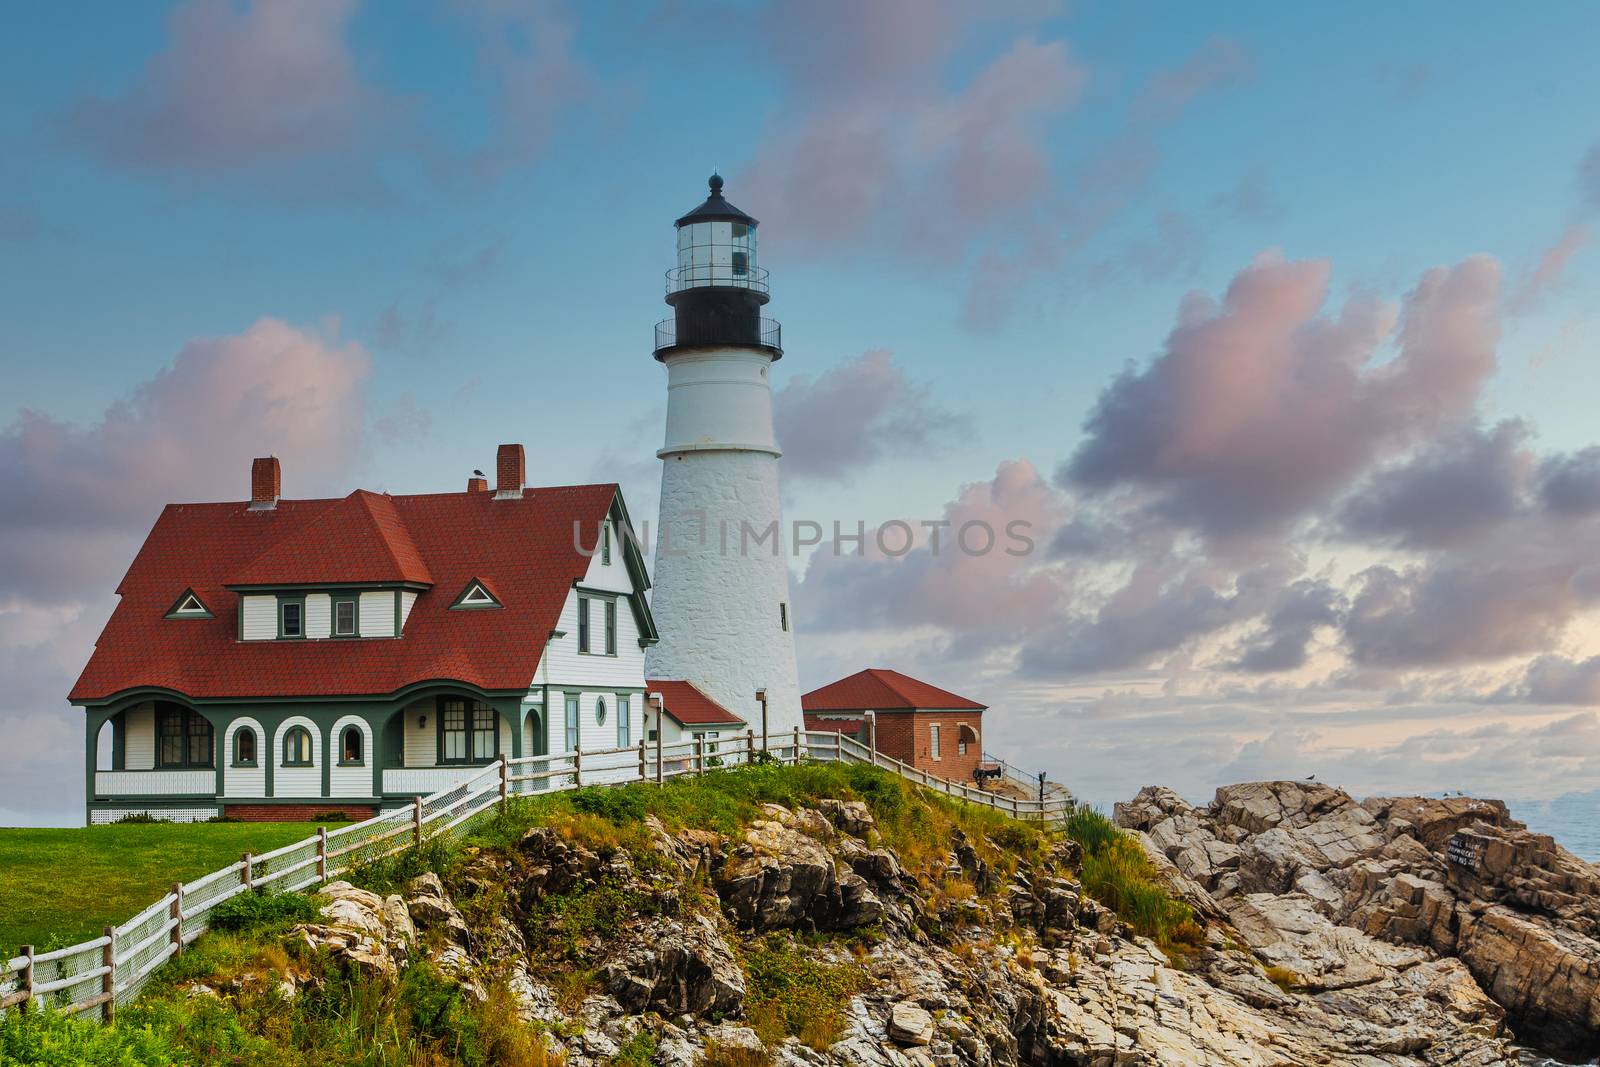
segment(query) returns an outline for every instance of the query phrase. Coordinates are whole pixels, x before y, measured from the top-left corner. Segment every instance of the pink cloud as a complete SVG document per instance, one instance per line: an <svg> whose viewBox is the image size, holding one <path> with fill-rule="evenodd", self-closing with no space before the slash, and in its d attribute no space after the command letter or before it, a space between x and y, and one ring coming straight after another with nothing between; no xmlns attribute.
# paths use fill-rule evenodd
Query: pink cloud
<svg viewBox="0 0 1600 1067"><path fill-rule="evenodd" d="M1508 302L1509 309L1518 313L1532 310L1547 293L1560 284L1572 259L1590 243L1592 232L1584 223L1573 223L1564 230L1553 245L1544 250L1536 267L1520 284Z"/></svg>
<svg viewBox="0 0 1600 1067"><path fill-rule="evenodd" d="M343 37L358 0L255 0L242 9L227 0L190 0L170 15L168 46L149 61L139 80L121 97L82 99L68 115L69 128L93 151L116 164L202 173L217 173L309 156L344 147L382 119L387 105L378 91L362 81Z"/></svg>
<svg viewBox="0 0 1600 1067"><path fill-rule="evenodd" d="M362 449L364 387L372 363L362 346L264 318L239 335L195 340L184 346L170 366L110 407L94 426L74 425L36 411L25 411L0 436L0 496L9 502L0 519L0 594L32 594L44 588L103 595L107 569L124 568L138 539L165 503L182 500L244 498L251 457L276 453L284 461L286 490L299 494L332 488ZM124 552L106 555L107 542L124 545Z"/></svg>

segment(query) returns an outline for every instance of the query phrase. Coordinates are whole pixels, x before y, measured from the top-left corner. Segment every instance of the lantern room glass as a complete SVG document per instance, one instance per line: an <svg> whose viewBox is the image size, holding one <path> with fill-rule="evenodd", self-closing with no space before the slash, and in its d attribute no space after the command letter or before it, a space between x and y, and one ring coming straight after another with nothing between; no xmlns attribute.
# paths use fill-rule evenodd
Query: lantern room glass
<svg viewBox="0 0 1600 1067"><path fill-rule="evenodd" d="M746 223L723 220L712 220L678 226L678 244L677 269L673 271L669 281L669 291L711 286L754 289L763 292L767 289L765 272L757 265L756 228Z"/></svg>

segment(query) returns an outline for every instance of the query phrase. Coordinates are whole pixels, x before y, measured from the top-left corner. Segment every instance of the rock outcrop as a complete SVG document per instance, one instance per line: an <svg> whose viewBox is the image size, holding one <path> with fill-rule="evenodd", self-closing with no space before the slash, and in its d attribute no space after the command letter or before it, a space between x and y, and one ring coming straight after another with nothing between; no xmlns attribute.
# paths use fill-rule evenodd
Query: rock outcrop
<svg viewBox="0 0 1600 1067"><path fill-rule="evenodd" d="M1169 861L1176 875L1229 921L1256 957L1293 975L1298 986L1323 997L1389 978L1432 972L1455 998L1467 997L1466 984L1488 995L1523 1041L1558 1053L1594 1055L1600 1030L1600 871L1511 819L1503 803L1465 798L1373 798L1359 802L1339 789L1317 783L1280 781L1224 786L1209 806L1193 806L1169 790L1150 786L1116 809L1116 822L1145 835L1149 851Z"/></svg>

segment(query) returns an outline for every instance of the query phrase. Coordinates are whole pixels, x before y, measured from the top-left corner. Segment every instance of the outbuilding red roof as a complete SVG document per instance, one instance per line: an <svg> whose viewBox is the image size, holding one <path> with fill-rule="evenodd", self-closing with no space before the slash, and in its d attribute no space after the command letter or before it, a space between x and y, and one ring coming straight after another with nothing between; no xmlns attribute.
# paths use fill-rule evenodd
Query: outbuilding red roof
<svg viewBox="0 0 1600 1067"><path fill-rule="evenodd" d="M932 709L945 710L985 710L985 705L895 671L886 669L867 669L802 695L802 707L805 712Z"/></svg>
<svg viewBox="0 0 1600 1067"><path fill-rule="evenodd" d="M745 725L745 720L711 698L690 682L679 680L647 680L647 692L661 694L665 713L680 724L686 726L709 725Z"/></svg>
<svg viewBox="0 0 1600 1067"><path fill-rule="evenodd" d="M593 532L618 498L616 484L524 489L520 497L498 499L490 491L390 496L359 491L341 499L282 500L270 510L251 510L248 503L174 504L165 508L117 590L121 597L69 699L77 703L96 702L137 687L164 687L194 698L387 695L416 682L448 679L496 691L528 688L551 630L574 583L586 575L590 561L574 544L574 524ZM419 593L399 639L238 641L239 585L310 585L351 581L430 586ZM449 607L474 577L486 582L503 609L453 612ZM213 617L168 619L165 615L186 588L192 588Z"/></svg>

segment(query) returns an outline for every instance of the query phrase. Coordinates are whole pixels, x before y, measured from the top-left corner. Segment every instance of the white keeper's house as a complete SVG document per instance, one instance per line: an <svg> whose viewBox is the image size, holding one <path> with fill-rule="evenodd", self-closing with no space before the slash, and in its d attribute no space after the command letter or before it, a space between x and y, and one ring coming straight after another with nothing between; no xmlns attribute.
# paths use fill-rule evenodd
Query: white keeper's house
<svg viewBox="0 0 1600 1067"><path fill-rule="evenodd" d="M782 527L769 372L783 353L779 325L761 314L769 298L768 273L756 263L756 220L727 202L714 175L705 201L676 221L677 266L668 272L665 298L673 316L656 325L653 355L666 370L668 398L654 592L616 484L528 488L522 445L501 445L493 490L478 476L461 492L393 496L359 490L339 499L283 500L278 460L256 459L249 501L168 505L117 589L120 599L69 699L84 709L88 821L105 823L137 812L170 819L307 817L339 809L356 818L446 787L494 760L694 738L715 747L735 733L783 735L803 727ZM720 531L746 528L773 538L749 551L725 551ZM646 694L663 704L646 722Z"/></svg>

